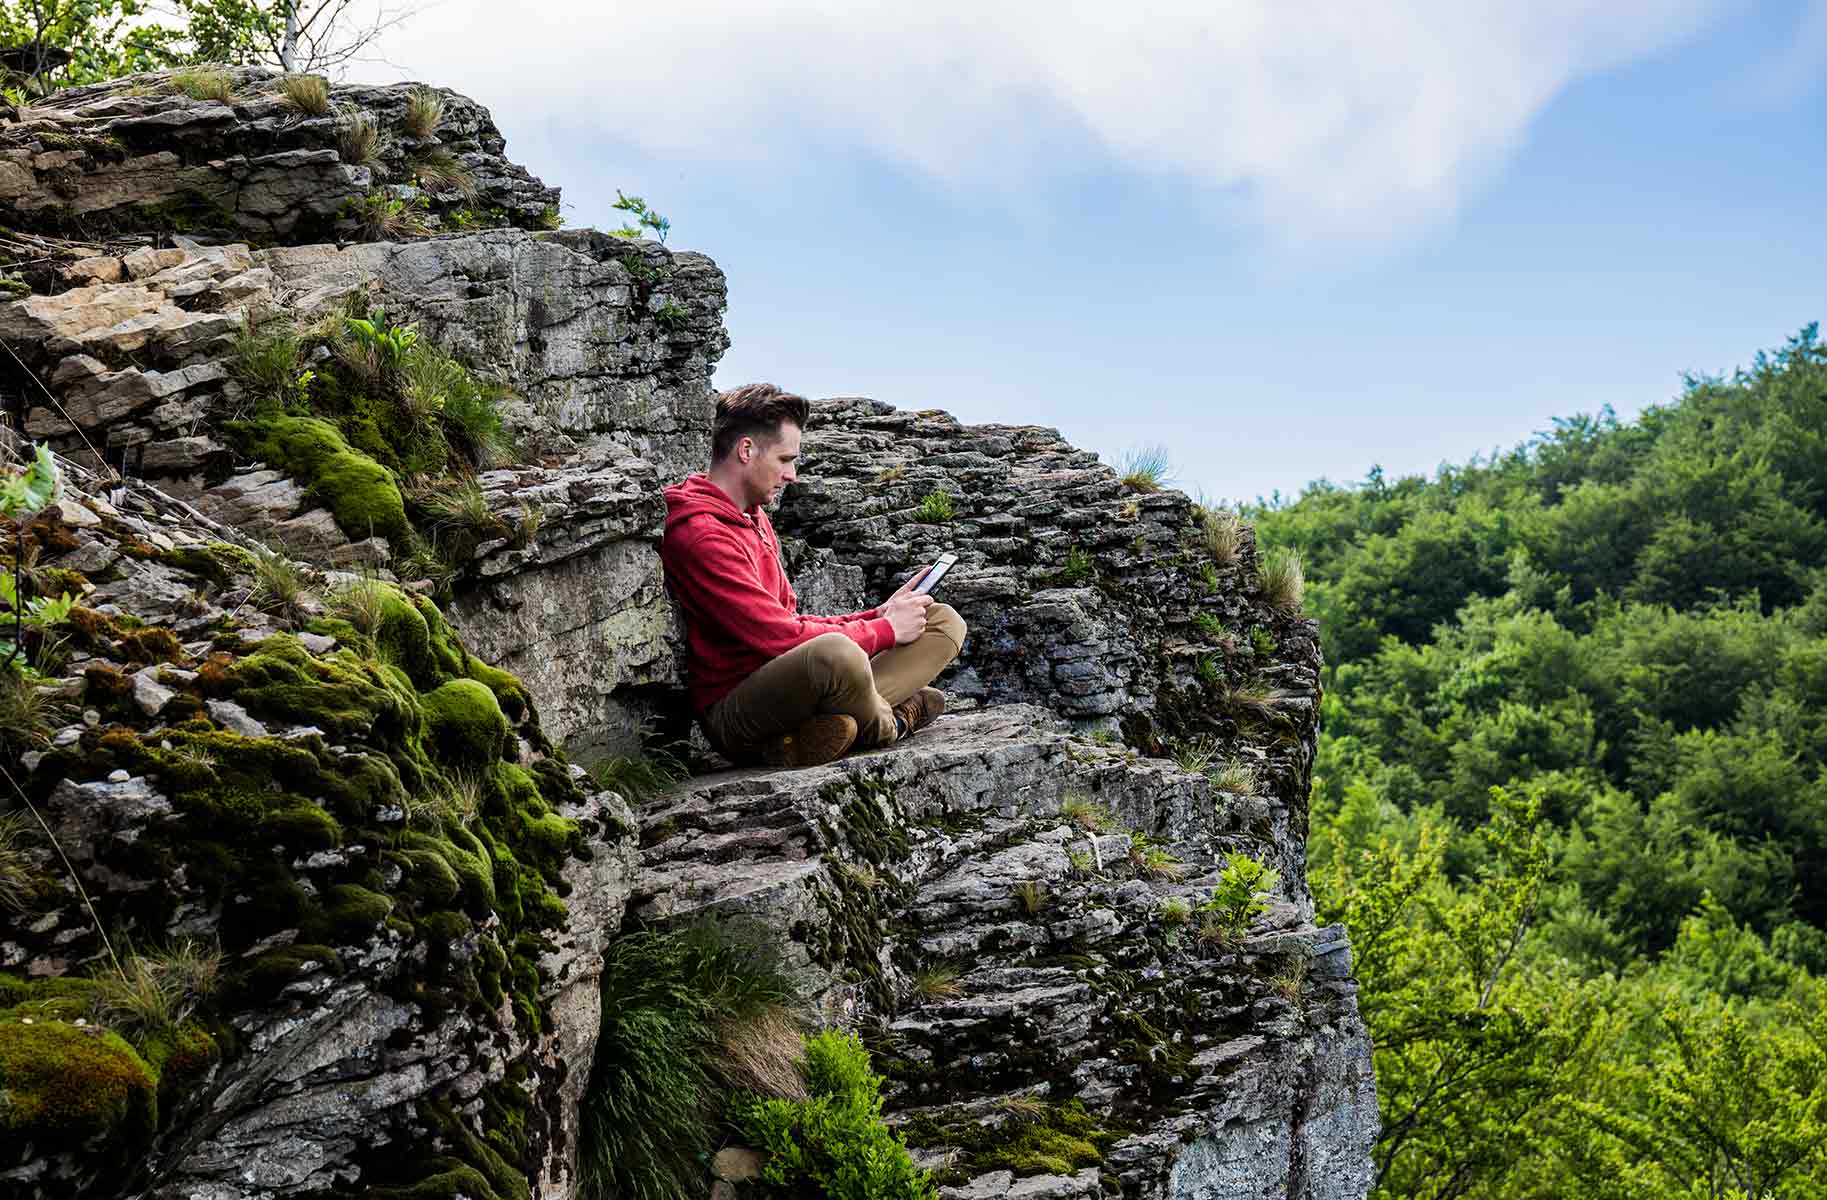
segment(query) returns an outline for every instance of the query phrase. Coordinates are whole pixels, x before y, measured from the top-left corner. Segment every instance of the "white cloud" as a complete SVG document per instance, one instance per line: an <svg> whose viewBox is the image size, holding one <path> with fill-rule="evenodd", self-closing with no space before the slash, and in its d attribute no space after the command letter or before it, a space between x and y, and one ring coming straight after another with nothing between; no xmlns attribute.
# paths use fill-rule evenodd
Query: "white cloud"
<svg viewBox="0 0 1827 1200"><path fill-rule="evenodd" d="M742 2L608 0L441 0L384 43L385 55L412 75L457 87L488 104L511 131L562 118L681 165L709 159L799 166L834 150L860 150L963 188L996 192L1088 171L1120 170L1187 182L1285 249L1384 244L1449 218L1463 196L1516 148L1532 119L1573 81L1655 52L1697 31L1724 0L1208 0L1192 3L1047 0L746 0Z"/></svg>

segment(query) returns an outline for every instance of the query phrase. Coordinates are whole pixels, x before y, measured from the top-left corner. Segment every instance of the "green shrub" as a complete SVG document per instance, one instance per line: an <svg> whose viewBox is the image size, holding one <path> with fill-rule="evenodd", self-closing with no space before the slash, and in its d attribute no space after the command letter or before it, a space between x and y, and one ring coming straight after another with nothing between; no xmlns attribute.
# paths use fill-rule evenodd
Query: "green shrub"
<svg viewBox="0 0 1827 1200"><path fill-rule="evenodd" d="M704 1161L716 1147L716 1110L719 1096L731 1086L757 1092L762 1081L752 1064L737 1078L732 1068L746 1057L730 1053L730 1045L759 1025L777 1024L799 1004L797 993L768 940L728 926L708 923L676 932L637 932L614 939L607 948L602 979L603 1021L591 1082L581 1107L580 1183L585 1200L671 1200L702 1195L706 1186ZM787 1053L798 1054L797 1035Z"/></svg>
<svg viewBox="0 0 1827 1200"><path fill-rule="evenodd" d="M1209 900L1200 905L1200 911L1208 917L1205 933L1217 940L1233 944L1246 934L1254 918L1267 910L1266 897L1279 882L1278 872L1248 855L1234 855L1223 870Z"/></svg>
<svg viewBox="0 0 1827 1200"><path fill-rule="evenodd" d="M924 497L913 513L915 522L934 524L948 523L955 519L957 514L952 498L944 490L936 490Z"/></svg>
<svg viewBox="0 0 1827 1200"><path fill-rule="evenodd" d="M937 1190L928 1176L914 1167L903 1140L882 1119L881 1077L873 1072L866 1050L855 1035L832 1030L806 1040L804 1072L811 1098L799 1101L743 1097L730 1105L729 1119L745 1140L765 1153L761 1175L751 1186L758 1195L779 1197L825 1196L829 1200L936 1200Z"/></svg>

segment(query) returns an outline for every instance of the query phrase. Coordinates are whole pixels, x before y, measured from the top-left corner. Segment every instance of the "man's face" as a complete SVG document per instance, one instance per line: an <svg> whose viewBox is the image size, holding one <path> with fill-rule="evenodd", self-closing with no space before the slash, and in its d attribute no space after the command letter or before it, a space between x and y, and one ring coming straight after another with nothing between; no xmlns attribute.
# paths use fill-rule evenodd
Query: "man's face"
<svg viewBox="0 0 1827 1200"><path fill-rule="evenodd" d="M750 503L770 505L776 502L785 486L796 479L795 465L800 453L801 429L791 422L783 422L776 438L760 441L745 439L739 450L749 452L749 461L744 464L744 478L749 494Z"/></svg>

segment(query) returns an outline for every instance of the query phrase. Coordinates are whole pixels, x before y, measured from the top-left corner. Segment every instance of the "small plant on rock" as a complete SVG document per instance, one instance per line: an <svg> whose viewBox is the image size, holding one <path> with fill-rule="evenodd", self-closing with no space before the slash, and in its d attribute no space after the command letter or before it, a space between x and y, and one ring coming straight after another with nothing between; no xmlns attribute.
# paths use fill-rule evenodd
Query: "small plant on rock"
<svg viewBox="0 0 1827 1200"><path fill-rule="evenodd" d="M1071 849L1066 852L1069 868L1076 875L1080 877L1087 877L1093 873L1096 865L1094 855L1090 850L1082 849Z"/></svg>
<svg viewBox="0 0 1827 1200"><path fill-rule="evenodd" d="M373 241L393 241L425 236L433 231L427 216L426 198L422 194L414 196L391 196L383 191L376 191L357 201L351 200L352 214L361 233Z"/></svg>
<svg viewBox="0 0 1827 1200"><path fill-rule="evenodd" d="M1175 761L1182 771L1197 774L1206 774L1215 760L1217 753L1215 743L1209 738L1199 738L1180 743L1175 752Z"/></svg>
<svg viewBox="0 0 1827 1200"><path fill-rule="evenodd" d="M1160 492L1169 479L1170 461L1166 448L1158 445L1151 445L1127 452L1118 468L1121 483L1135 491L1147 494Z"/></svg>
<svg viewBox="0 0 1827 1200"><path fill-rule="evenodd" d="M1279 649L1276 639L1267 629L1257 628L1251 632L1250 639L1253 653L1260 659L1272 659Z"/></svg>
<svg viewBox="0 0 1827 1200"><path fill-rule="evenodd" d="M9 636L0 636L0 670L10 671L18 667L30 667L29 661L22 661L28 628L43 630L62 622L75 607L75 597L64 593L56 597L31 596L20 532L22 525L55 502L62 492L62 480L56 461L48 447L41 444L35 448L32 459L23 471L0 478L0 519L10 534L11 570L0 575L0 602L11 627ZM21 698L15 707L22 711L32 703Z"/></svg>
<svg viewBox="0 0 1827 1200"><path fill-rule="evenodd" d="M668 301L660 306L654 313L655 322L667 333L676 334L685 330L689 326L690 315L688 310L675 302Z"/></svg>
<svg viewBox="0 0 1827 1200"><path fill-rule="evenodd" d="M1255 917L1268 910L1266 898L1279 882L1279 874L1271 867L1247 855L1235 855L1223 870L1209 900L1200 905L1200 912L1211 919L1217 939L1231 945L1239 941L1247 932Z"/></svg>
<svg viewBox="0 0 1827 1200"><path fill-rule="evenodd" d="M1301 556L1293 547L1276 547L1262 563L1259 586L1263 600L1270 607L1281 613L1294 614L1300 610L1304 596L1304 571Z"/></svg>
<svg viewBox="0 0 1827 1200"><path fill-rule="evenodd" d="M1308 978L1311 960L1304 956L1296 955L1289 957L1281 968L1267 980L1271 992L1291 1004L1298 1002L1304 990Z"/></svg>
<svg viewBox="0 0 1827 1200"><path fill-rule="evenodd" d="M1057 576L1061 583L1074 586L1084 583L1096 576L1096 564L1092 555L1080 547L1074 546L1069 549Z"/></svg>
<svg viewBox="0 0 1827 1200"><path fill-rule="evenodd" d="M411 137L424 139L433 138L445 112L445 99L428 88L414 87L410 93L405 107L402 123L404 131Z"/></svg>
<svg viewBox="0 0 1827 1200"><path fill-rule="evenodd" d="M664 243L670 230L670 220L650 209L643 197L626 195L618 188L614 209L628 213L634 220L634 224L626 224L615 230L610 231L615 237L636 238L651 236Z"/></svg>
<svg viewBox="0 0 1827 1200"><path fill-rule="evenodd" d="M1013 891L1013 895L1021 909L1027 916L1035 916L1046 910L1052 898L1044 881L1026 880L1018 884Z"/></svg>
<svg viewBox="0 0 1827 1200"><path fill-rule="evenodd" d="M1182 860L1141 831L1132 831L1128 853L1130 863L1139 875L1158 880L1177 881L1185 877L1187 869Z"/></svg>
<svg viewBox="0 0 1827 1200"><path fill-rule="evenodd" d="M956 518L957 512L953 501L949 494L942 490L935 490L924 497L913 513L913 519L918 523L937 524L949 523Z"/></svg>
<svg viewBox="0 0 1827 1200"><path fill-rule="evenodd" d="M211 69L199 69L179 72L173 75L170 82L177 91L195 100L230 102L234 96L234 85L232 79L223 71Z"/></svg>
<svg viewBox="0 0 1827 1200"><path fill-rule="evenodd" d="M1063 819L1093 833L1105 832L1113 826L1114 818L1109 807L1085 794L1075 792L1067 795L1061 802L1060 814Z"/></svg>
<svg viewBox="0 0 1827 1200"><path fill-rule="evenodd" d="M299 398L300 358L303 342L296 329L283 322L270 322L257 330L244 324L234 341L230 369L253 401L255 410L265 407L290 408Z"/></svg>
<svg viewBox="0 0 1827 1200"><path fill-rule="evenodd" d="M444 480L419 492L414 498L445 549L463 559L469 558L482 543L509 535L511 528L496 511L475 479L464 479L453 483Z"/></svg>
<svg viewBox="0 0 1827 1200"><path fill-rule="evenodd" d="M1233 684L1221 684L1214 686L1214 700L1220 709L1237 719L1262 722L1273 721L1280 717L1279 705L1289 694L1258 679L1252 679Z"/></svg>
<svg viewBox="0 0 1827 1200"><path fill-rule="evenodd" d="M1160 918L1163 923L1172 926L1182 926L1190 921L1192 913L1191 903L1185 897L1171 896L1162 900L1159 911Z"/></svg>
<svg viewBox="0 0 1827 1200"><path fill-rule="evenodd" d="M1203 637L1212 641L1226 641L1230 634L1220 618L1209 612L1200 612L1193 619L1194 628Z"/></svg>
<svg viewBox="0 0 1827 1200"><path fill-rule="evenodd" d="M300 113L309 116L322 116L330 112L330 93L328 81L322 76L303 74L292 74L285 77L281 86L282 94L287 102Z"/></svg>
<svg viewBox="0 0 1827 1200"><path fill-rule="evenodd" d="M303 566L281 553L268 552L255 556L254 589L249 599L257 609L287 619L295 618L306 610L316 596L312 579Z"/></svg>
<svg viewBox="0 0 1827 1200"><path fill-rule="evenodd" d="M185 940L163 954L131 956L123 965L98 977L96 996L99 1017L114 1029L138 1033L154 1033L177 1026L216 990L221 976L222 956L220 949Z"/></svg>

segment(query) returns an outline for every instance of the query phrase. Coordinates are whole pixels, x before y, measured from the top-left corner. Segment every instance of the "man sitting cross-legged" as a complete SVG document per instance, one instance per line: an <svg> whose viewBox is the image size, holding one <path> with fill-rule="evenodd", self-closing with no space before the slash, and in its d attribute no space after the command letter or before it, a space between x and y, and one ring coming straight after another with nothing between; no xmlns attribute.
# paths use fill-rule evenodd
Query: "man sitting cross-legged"
<svg viewBox="0 0 1827 1200"><path fill-rule="evenodd" d="M795 473L808 402L768 384L750 384L718 397L710 469L665 489L667 516L661 550L667 588L682 612L687 638L691 700L710 742L733 761L804 767L829 762L850 749L883 746L932 722L944 709L944 693L927 685L959 654L967 627L953 608L912 592L918 571L884 605L840 616L801 615L782 564L780 545L762 505L774 502Z"/></svg>

